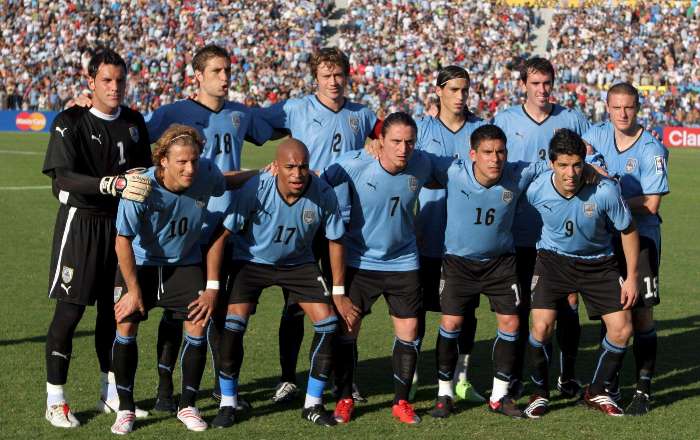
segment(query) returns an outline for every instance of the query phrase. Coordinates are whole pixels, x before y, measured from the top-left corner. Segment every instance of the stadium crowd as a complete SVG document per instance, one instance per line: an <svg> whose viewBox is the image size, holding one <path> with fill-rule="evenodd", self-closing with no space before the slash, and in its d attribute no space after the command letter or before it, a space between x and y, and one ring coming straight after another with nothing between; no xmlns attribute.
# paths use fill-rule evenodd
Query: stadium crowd
<svg viewBox="0 0 700 440"><path fill-rule="evenodd" d="M255 2L248 0L216 2L212 1L161 2L127 1L69 2L11 1L0 12L1 33L0 44L0 109L59 110L67 100L86 88L83 70L95 46L106 43L124 55L131 71L126 102L144 113L193 93L191 59L195 47L210 41L232 49L232 79L228 99L264 107L286 98L310 93L313 82L307 64L310 52L327 43L329 17L335 5L332 0ZM419 115L436 107L432 86L438 67L459 63L473 75L469 109L487 119L501 109L522 101L523 96L517 85L519 61L533 53L531 30L540 22L538 9L483 2L420 2L394 1L381 4L367 0L350 0L346 11L340 18L337 45L351 56L352 84L347 96L380 112L403 110ZM669 124L700 125L700 9L686 11L684 2L669 1L632 7L609 5L557 10L550 31L548 48L559 71L556 96L561 104L577 108L594 121L604 118L605 108L597 98L611 83L628 79L642 87L644 104L640 119L647 125Z"/></svg>
<svg viewBox="0 0 700 440"><path fill-rule="evenodd" d="M700 16L700 9L689 11L677 2L651 2L642 4L636 9L617 6L594 6L583 9L557 10L550 29L549 48L553 63L559 68L559 82L567 106L576 105L590 118L597 121L603 118L605 109L598 97L613 84L622 81L629 81L639 85L645 93L640 119L648 125L668 124L673 125L700 125Z"/></svg>

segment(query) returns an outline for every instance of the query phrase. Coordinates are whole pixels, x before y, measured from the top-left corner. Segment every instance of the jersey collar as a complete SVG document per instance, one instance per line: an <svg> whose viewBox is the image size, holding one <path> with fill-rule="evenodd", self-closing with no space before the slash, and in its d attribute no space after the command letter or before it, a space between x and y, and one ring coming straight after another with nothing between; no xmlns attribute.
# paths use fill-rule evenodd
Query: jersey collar
<svg viewBox="0 0 700 440"><path fill-rule="evenodd" d="M343 105L336 111L334 110L322 103L316 94L313 94L314 97L319 104L328 110L336 114L343 110L346 106L349 100L345 97L343 97Z"/></svg>
<svg viewBox="0 0 700 440"><path fill-rule="evenodd" d="M119 106L116 113L113 115L107 114L100 111L93 107L90 108L89 112L98 118L103 120L110 121L116 120L120 115L121 111L121 106Z"/></svg>
<svg viewBox="0 0 700 440"><path fill-rule="evenodd" d="M534 123L539 126L540 126L546 122L553 114L555 110L556 104L552 104L552 107L547 117L540 122L537 122L527 111L524 104L522 104L521 107L522 111L524 114L526 116Z"/></svg>

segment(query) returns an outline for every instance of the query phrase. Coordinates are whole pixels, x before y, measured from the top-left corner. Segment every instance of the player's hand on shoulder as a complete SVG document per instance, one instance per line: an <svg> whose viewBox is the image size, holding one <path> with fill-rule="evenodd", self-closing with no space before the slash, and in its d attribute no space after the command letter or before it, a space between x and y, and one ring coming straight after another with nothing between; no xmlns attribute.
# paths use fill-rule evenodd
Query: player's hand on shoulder
<svg viewBox="0 0 700 440"><path fill-rule="evenodd" d="M81 107L88 108L92 107L92 96L87 93L82 93L77 96L73 98L68 100L64 106L64 110L76 106Z"/></svg>
<svg viewBox="0 0 700 440"><path fill-rule="evenodd" d="M101 194L110 195L138 202L144 202L150 194L152 188L150 178L141 174L146 168L134 168L121 175L115 176L106 176L101 179L99 189Z"/></svg>
<svg viewBox="0 0 700 440"><path fill-rule="evenodd" d="M585 163L583 167L583 179L586 184L597 185L601 178L602 177L606 177L607 173L601 168L591 164Z"/></svg>
<svg viewBox="0 0 700 440"><path fill-rule="evenodd" d="M214 310L218 293L218 289L207 289L200 292L199 297L188 305L188 319L195 325L201 325L202 327L206 327Z"/></svg>

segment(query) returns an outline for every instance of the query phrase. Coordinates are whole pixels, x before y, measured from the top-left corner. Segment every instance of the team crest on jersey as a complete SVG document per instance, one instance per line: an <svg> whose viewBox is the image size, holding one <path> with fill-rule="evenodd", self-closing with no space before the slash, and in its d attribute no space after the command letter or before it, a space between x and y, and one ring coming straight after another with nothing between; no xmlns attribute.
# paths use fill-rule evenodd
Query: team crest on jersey
<svg viewBox="0 0 700 440"><path fill-rule="evenodd" d="M66 284L70 283L73 277L74 272L73 268L67 266L63 266L62 268L61 275L63 283L67 283Z"/></svg>
<svg viewBox="0 0 700 440"><path fill-rule="evenodd" d="M113 292L113 302L116 304L119 300L122 294L122 287L120 286L115 286Z"/></svg>
<svg viewBox="0 0 700 440"><path fill-rule="evenodd" d="M408 186L410 191L415 192L418 188L418 181L416 177L414 176L409 176L408 181Z"/></svg>
<svg viewBox="0 0 700 440"><path fill-rule="evenodd" d="M663 156L659 155L655 156L654 155L655 166L657 175L663 174L665 169L665 161Z"/></svg>
<svg viewBox="0 0 700 440"><path fill-rule="evenodd" d="M502 194L502 200L505 204L509 204L513 199L513 192L509 190L504 190Z"/></svg>
<svg viewBox="0 0 700 440"><path fill-rule="evenodd" d="M129 128L129 132L132 139L135 143L139 141L139 132L137 127L135 126L130 126Z"/></svg>
<svg viewBox="0 0 700 440"><path fill-rule="evenodd" d="M588 217L593 217L596 209L596 204L591 202L589 203L584 203L583 206L583 211L585 216Z"/></svg>
<svg viewBox="0 0 700 440"><path fill-rule="evenodd" d="M195 203L196 207L200 209L202 209L206 206L206 202L203 200L196 200Z"/></svg>
<svg viewBox="0 0 700 440"><path fill-rule="evenodd" d="M354 116L350 116L349 119L349 124L352 130L355 134L358 134L359 130L359 120L358 118Z"/></svg>
<svg viewBox="0 0 700 440"><path fill-rule="evenodd" d="M629 158L626 163L625 166L625 172L629 174L630 173L634 172L634 171L637 167L638 163L637 159L633 158Z"/></svg>
<svg viewBox="0 0 700 440"><path fill-rule="evenodd" d="M237 130L239 129L241 122L241 118L240 113L236 112L235 112L231 114L231 120L233 125L236 129Z"/></svg>
<svg viewBox="0 0 700 440"><path fill-rule="evenodd" d="M314 210L312 209L304 209L303 211L302 218L304 223L308 225L314 223L316 220L316 214Z"/></svg>

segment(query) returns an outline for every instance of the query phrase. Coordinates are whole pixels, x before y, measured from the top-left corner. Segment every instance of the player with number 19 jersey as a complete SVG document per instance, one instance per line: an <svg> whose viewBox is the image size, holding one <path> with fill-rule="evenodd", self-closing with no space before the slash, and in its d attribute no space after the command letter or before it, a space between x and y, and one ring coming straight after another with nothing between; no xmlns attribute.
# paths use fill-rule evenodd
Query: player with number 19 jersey
<svg viewBox="0 0 700 440"><path fill-rule="evenodd" d="M180 123L197 129L206 141L201 157L208 159L223 171L238 171L241 166L241 154L244 141L247 140L260 146L272 136L272 129L266 121L258 116L260 109L250 108L238 102L225 101L223 107L217 112L192 99L183 99L171 104L160 107L147 117L146 122L150 138L154 142L172 123ZM222 219L233 198L233 192L229 191L220 196L211 198L207 207L207 215L202 230L201 243L206 244L210 239L218 222Z"/></svg>
<svg viewBox="0 0 700 440"><path fill-rule="evenodd" d="M604 166L612 178L619 181L622 195L625 200L645 195L663 195L669 192L667 169L668 151L658 140L647 131L643 131L633 146L622 152L618 150L616 145L613 125L609 121L595 125L584 134L583 139L592 146L598 154L602 155ZM658 251L660 244L660 226L661 220L658 214L633 214L640 235L654 240Z"/></svg>
<svg viewBox="0 0 700 440"><path fill-rule="evenodd" d="M587 131L589 123L579 111L554 104L548 117L543 121L538 123L528 114L523 105L514 106L500 112L494 117L493 123L501 128L507 137L508 162L514 162L520 161L533 162L538 160L546 162L549 143L553 135L558 129L567 128L581 135ZM517 219L514 224L513 233L516 246L523 247L534 247L538 239L542 223L536 211L523 199L518 205Z"/></svg>
<svg viewBox="0 0 700 440"><path fill-rule="evenodd" d="M281 197L276 184L277 178L269 174L262 175L258 178L250 179L237 194L224 223L225 228L235 233L241 231L233 236L234 248L233 259L262 264L280 266L292 266L316 262L310 245L319 228L324 227L326 239L339 240L345 231L334 192L327 183L312 173L309 178L309 182L301 197L291 205Z"/></svg>
<svg viewBox="0 0 700 440"><path fill-rule="evenodd" d="M220 196L226 191L226 182L220 170L211 162L205 159L199 159L198 170L193 184L182 193L174 193L165 188L155 177L155 167L150 168L145 175L151 178L152 191L148 199L143 203L124 200L120 201L116 224L118 235L135 237L132 244L137 266L193 265L201 262L202 256L199 244L200 229L205 218L205 209L211 196Z"/></svg>

